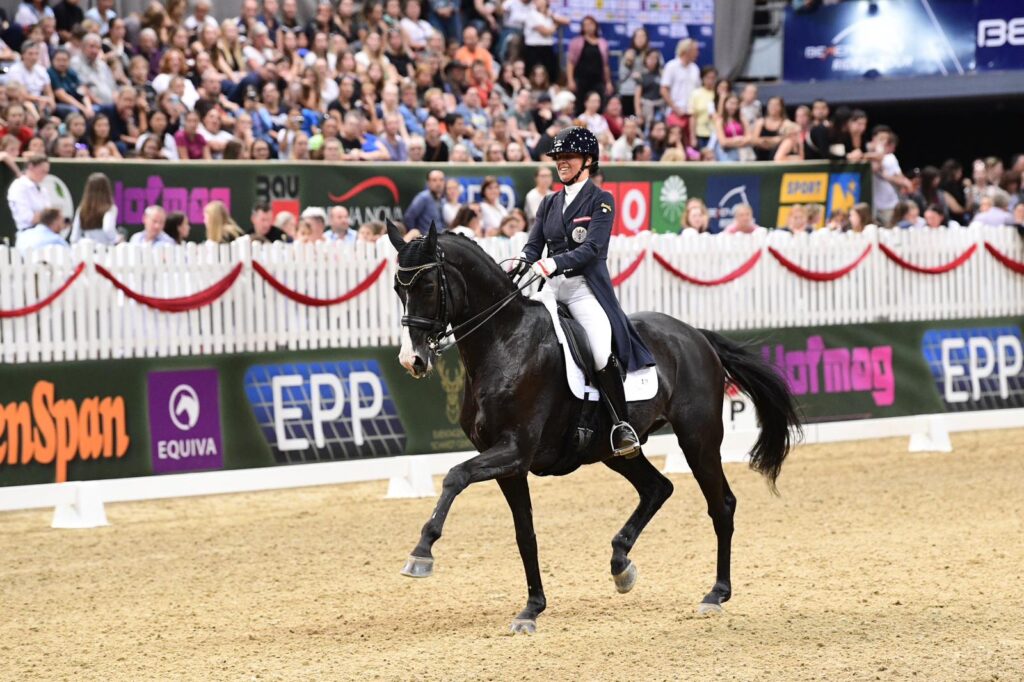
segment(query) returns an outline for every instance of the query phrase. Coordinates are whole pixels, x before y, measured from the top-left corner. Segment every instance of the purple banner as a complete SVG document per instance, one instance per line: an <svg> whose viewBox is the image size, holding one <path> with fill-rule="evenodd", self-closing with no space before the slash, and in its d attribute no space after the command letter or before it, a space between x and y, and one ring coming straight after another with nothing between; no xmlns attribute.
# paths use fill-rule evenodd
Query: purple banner
<svg viewBox="0 0 1024 682"><path fill-rule="evenodd" d="M153 372L148 373L148 394L152 468L154 473L174 473L222 468L223 454L219 407L219 387L218 370L214 369Z"/></svg>

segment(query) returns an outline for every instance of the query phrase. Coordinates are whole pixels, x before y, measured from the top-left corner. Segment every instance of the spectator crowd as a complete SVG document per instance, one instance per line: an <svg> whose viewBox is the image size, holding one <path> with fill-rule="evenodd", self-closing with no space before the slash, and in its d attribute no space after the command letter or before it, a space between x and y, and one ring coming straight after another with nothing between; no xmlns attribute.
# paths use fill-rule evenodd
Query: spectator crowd
<svg viewBox="0 0 1024 682"><path fill-rule="evenodd" d="M787 161L809 159L869 161L873 166L875 209L831 216L828 227L853 230L868 223L891 226L1012 223L1021 198L1024 157L978 159L967 172L955 161L905 174L897 159L898 135L886 126L869 127L865 112L818 101L791 110L778 96L761 103L756 84L737 88L710 66L698 67L699 47L695 40L680 39L673 59L665 60L640 27L612 70L607 42L593 17L582 19L581 34L564 43L562 30L569 22L542 0L320 0L312 16L301 16L297 0L242 0L239 16L216 21L211 0L152 0L141 14L118 16L112 0L59 0L25 0L10 18L1 14L0 64L5 66L0 89L0 159L18 176L17 156L28 159L24 179L8 195L18 230L41 224L38 176L48 158L138 159L176 161L216 159L315 160L330 162L425 161L441 169L446 162L518 163L542 160L555 135L567 125L584 125L599 138L602 162ZM500 187L485 185L481 202L465 207L452 199L448 183L434 178L410 208L410 227L419 228L424 215L481 236L526 227L536 204L551 187L551 174L538 171L537 187L522 211L507 211L497 199ZM114 217L90 207L71 234L115 240ZM315 226L271 216L274 233L296 239ZM796 225L826 226L812 211L794 210ZM686 208L681 227L700 229L700 211ZM734 232L753 229L740 219Z"/></svg>

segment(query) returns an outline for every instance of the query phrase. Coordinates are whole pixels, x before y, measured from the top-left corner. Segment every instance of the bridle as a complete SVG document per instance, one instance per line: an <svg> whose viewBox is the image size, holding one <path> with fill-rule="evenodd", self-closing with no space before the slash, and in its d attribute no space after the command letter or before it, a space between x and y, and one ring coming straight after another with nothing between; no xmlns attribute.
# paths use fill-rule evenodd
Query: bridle
<svg viewBox="0 0 1024 682"><path fill-rule="evenodd" d="M437 257L434 261L416 266L398 266L395 276L394 290L409 289L422 274L436 268L439 272L440 288L435 314L432 318L408 315L402 315L401 324L406 327L423 329L427 331L427 346L433 354L440 355L458 343L455 336L471 325L475 325L461 336L466 338L480 328L511 302L519 293L534 283L540 276L535 275L504 297L489 307L449 330L448 303L450 292L446 270L444 252L439 244L436 248ZM402 273L411 274L408 281L403 281Z"/></svg>

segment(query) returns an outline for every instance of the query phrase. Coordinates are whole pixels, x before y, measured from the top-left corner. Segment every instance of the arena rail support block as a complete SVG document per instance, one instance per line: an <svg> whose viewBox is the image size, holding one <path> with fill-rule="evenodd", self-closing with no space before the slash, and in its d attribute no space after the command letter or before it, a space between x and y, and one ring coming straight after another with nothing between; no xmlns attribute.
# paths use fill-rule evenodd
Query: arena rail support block
<svg viewBox="0 0 1024 682"><path fill-rule="evenodd" d="M62 501L57 504L54 511L51 527L57 529L84 529L100 527L109 525L100 491L99 484L92 482L65 484L73 487L67 499Z"/></svg>
<svg viewBox="0 0 1024 682"><path fill-rule="evenodd" d="M434 497L436 495L430 466L422 457L408 456L395 463L399 470L389 478L388 490L385 498L392 499Z"/></svg>
<svg viewBox="0 0 1024 682"><path fill-rule="evenodd" d="M911 434L908 448L909 452L952 452L953 449L946 420L941 416L930 416L922 420L922 430Z"/></svg>

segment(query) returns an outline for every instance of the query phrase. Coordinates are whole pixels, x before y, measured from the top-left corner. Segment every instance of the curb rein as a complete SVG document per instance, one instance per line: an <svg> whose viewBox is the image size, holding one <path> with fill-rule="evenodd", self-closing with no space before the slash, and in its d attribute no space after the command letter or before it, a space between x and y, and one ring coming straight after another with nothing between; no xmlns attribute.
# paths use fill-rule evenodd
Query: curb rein
<svg viewBox="0 0 1024 682"><path fill-rule="evenodd" d="M438 356L456 345L458 340L453 338L467 327L474 324L479 318L483 318L461 337L466 338L483 326L514 299L519 294L539 279L539 275L533 275L526 282L492 305L464 322L446 331L450 325L448 318L448 301L450 294L443 249L438 244L436 260L422 265L408 267L398 266L395 276L395 290L402 288L408 290L424 272L437 268L440 274L440 295L438 299L436 316L432 318L407 315L402 315L401 322L404 327L425 329L428 333L427 346L434 355ZM407 282L402 280L401 273L413 273ZM453 339L446 342L449 337Z"/></svg>

